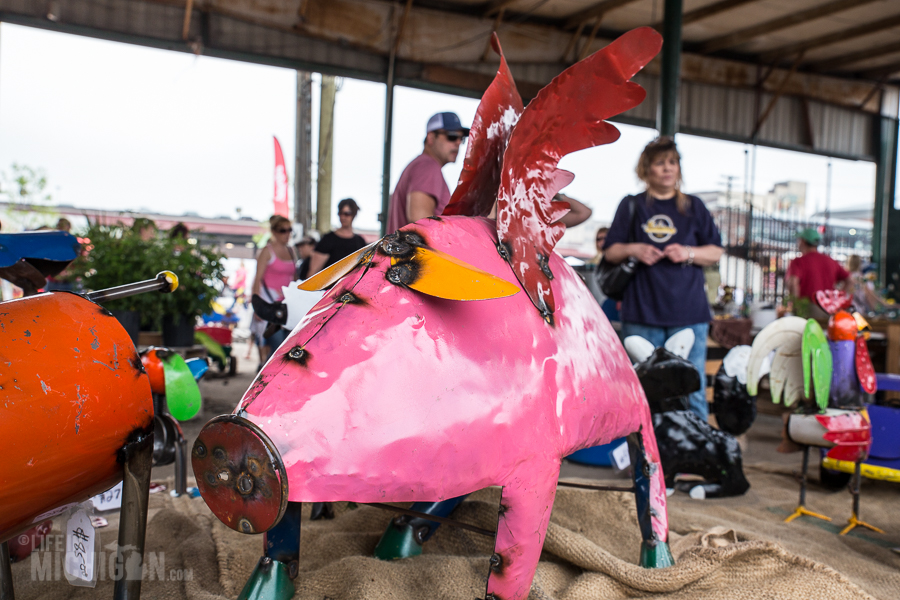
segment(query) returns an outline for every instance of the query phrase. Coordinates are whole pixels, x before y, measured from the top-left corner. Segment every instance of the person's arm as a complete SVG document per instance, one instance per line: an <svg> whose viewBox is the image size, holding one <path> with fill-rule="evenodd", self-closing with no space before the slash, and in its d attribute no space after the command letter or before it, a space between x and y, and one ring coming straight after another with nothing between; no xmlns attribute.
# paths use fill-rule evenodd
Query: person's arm
<svg viewBox="0 0 900 600"><path fill-rule="evenodd" d="M724 252L724 248L717 245L707 245L694 247L677 244L669 244L662 253L674 263L688 263L703 267L712 265L717 263Z"/></svg>
<svg viewBox="0 0 900 600"><path fill-rule="evenodd" d="M308 275L310 277L323 269L330 255L315 251L314 250L309 259L309 268Z"/></svg>
<svg viewBox="0 0 900 600"><path fill-rule="evenodd" d="M435 198L429 194L419 191L413 191L408 194L407 205L407 217L410 223L435 215L435 211L437 206L437 202Z"/></svg>
<svg viewBox="0 0 900 600"><path fill-rule="evenodd" d="M620 263L630 257L634 257L646 265L651 266L660 260L663 256L663 252L651 244L639 243L615 243L604 250L603 258L608 262L614 264Z"/></svg>
<svg viewBox="0 0 900 600"><path fill-rule="evenodd" d="M570 211L559 220L568 228L576 226L589 219L592 214L592 210L582 203L574 199L563 194L557 194L555 200L563 201L568 203L570 207Z"/></svg>
<svg viewBox="0 0 900 600"><path fill-rule="evenodd" d="M260 296L262 281L268 266L268 263L271 251L267 245L260 253L257 259L257 267L252 289L252 294Z"/></svg>

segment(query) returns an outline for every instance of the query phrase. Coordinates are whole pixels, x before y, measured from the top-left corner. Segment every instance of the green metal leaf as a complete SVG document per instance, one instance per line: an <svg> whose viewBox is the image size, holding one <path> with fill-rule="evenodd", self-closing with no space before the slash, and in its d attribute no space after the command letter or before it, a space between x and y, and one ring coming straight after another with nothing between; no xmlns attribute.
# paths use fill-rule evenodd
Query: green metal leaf
<svg viewBox="0 0 900 600"><path fill-rule="evenodd" d="M173 352L167 358L163 359L163 366L166 390L166 400L170 414L179 421L184 421L192 418L201 410L201 396L199 387L184 359L178 354Z"/></svg>
<svg viewBox="0 0 900 600"><path fill-rule="evenodd" d="M816 403L822 411L827 407L829 398L833 367L833 359L826 336L820 325L813 319L809 319L804 330L802 344L804 393L807 398L813 397L810 392L814 391Z"/></svg>

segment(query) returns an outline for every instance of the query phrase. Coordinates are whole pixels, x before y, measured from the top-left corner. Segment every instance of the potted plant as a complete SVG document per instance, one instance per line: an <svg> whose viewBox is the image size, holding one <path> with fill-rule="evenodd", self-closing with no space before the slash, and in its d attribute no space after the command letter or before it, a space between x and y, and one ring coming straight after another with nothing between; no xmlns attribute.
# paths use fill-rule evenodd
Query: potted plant
<svg viewBox="0 0 900 600"><path fill-rule="evenodd" d="M155 277L159 270L147 259L153 250L154 241L142 239L120 223L110 226L92 222L83 235L83 254L69 267L69 271L85 291L95 291ZM140 294L103 303L104 307L111 311L123 325L136 345L147 294Z"/></svg>
<svg viewBox="0 0 900 600"><path fill-rule="evenodd" d="M212 248L199 246L190 239L177 237L159 240L154 253L160 270L168 270L174 272L179 280L179 288L170 294L156 294L147 300L153 304L153 318L158 320L163 336L164 344L171 346L189 346L194 344L194 327L198 317L212 311L214 302L219 295L224 273L223 255Z"/></svg>
<svg viewBox="0 0 900 600"><path fill-rule="evenodd" d="M154 278L161 270L173 271L179 278L179 288L170 294L148 293L111 301L103 305L124 322L134 322L135 313L139 313L140 329L163 331L163 342L170 346L193 346L193 330L197 317L211 311L224 273L223 255L212 249L198 246L183 238L176 239L153 237L144 240L137 232L120 224L109 226L92 223L84 234L87 239L85 255L73 262L72 272L81 277L82 286L88 291L103 289L131 282ZM137 331L132 339L137 339Z"/></svg>

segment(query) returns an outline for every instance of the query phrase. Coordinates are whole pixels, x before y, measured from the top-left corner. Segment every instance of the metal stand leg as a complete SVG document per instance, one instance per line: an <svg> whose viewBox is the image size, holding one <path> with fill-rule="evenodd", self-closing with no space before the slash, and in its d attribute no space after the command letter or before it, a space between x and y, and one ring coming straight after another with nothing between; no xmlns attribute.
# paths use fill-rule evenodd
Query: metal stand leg
<svg viewBox="0 0 900 600"><path fill-rule="evenodd" d="M289 502L285 513L280 522L267 532L264 537L264 555L260 560L237 599L240 600L289 600L294 594L293 579L297 577L299 570L299 549L301 529L301 512L302 504L298 502Z"/></svg>
<svg viewBox="0 0 900 600"><path fill-rule="evenodd" d="M431 538L441 524L424 518L401 515L392 520L385 531L375 549L374 556L381 560L393 560L421 555L423 544ZM438 502L417 502L410 509L418 512L445 518L467 497L466 495Z"/></svg>
<svg viewBox="0 0 900 600"><path fill-rule="evenodd" d="M848 524L838 535L845 535L856 527L859 526L869 529L878 533L884 534L884 531L874 526L862 521L858 519L859 511L859 501L861 478L861 461L857 460L855 464L854 475L851 485L851 493L853 497L852 514L848 520Z"/></svg>
<svg viewBox="0 0 900 600"><path fill-rule="evenodd" d="M664 568L676 564L667 542L660 540L654 532L652 524L653 510L651 506L650 493L651 466L644 449L643 436L639 431L628 435L628 442L638 520L642 538L640 561L641 566L645 568Z"/></svg>
<svg viewBox="0 0 900 600"><path fill-rule="evenodd" d="M0 600L14 600L14 592L9 549L7 542L3 542L0 546Z"/></svg>
<svg viewBox="0 0 900 600"><path fill-rule="evenodd" d="M831 518L821 514L810 511L805 507L807 486L807 476L809 457L809 446L803 446L803 452L802 469L800 485L800 491L799 504L795 511L784 520L785 523L789 523L798 517L804 515L813 517L828 521L831 521Z"/></svg>
<svg viewBox="0 0 900 600"><path fill-rule="evenodd" d="M187 487L187 466L186 462L187 456L186 441L181 431L180 427L178 427L178 437L175 443L175 489L172 497L178 497L186 493Z"/></svg>
<svg viewBox="0 0 900 600"><path fill-rule="evenodd" d="M114 600L138 600L140 596L147 517L153 450L153 435L150 433L127 445L122 451L124 455L122 506L120 518L116 564L121 566L120 578L116 580L114 590Z"/></svg>

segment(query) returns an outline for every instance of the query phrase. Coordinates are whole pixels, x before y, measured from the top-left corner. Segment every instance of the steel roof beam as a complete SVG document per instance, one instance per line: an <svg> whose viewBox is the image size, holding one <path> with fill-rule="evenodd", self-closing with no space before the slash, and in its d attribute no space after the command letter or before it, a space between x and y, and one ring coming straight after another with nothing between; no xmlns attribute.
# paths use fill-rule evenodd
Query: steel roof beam
<svg viewBox="0 0 900 600"><path fill-rule="evenodd" d="M762 54L761 58L764 62L792 55L803 51L830 45L848 40L853 39L895 27L900 26L900 14L874 22L864 24L808 40L780 47Z"/></svg>
<svg viewBox="0 0 900 600"><path fill-rule="evenodd" d="M602 0L593 5L570 16L563 25L563 29L572 29L578 27L582 22L593 19L602 19L604 15L608 12L634 2L637 0Z"/></svg>
<svg viewBox="0 0 900 600"><path fill-rule="evenodd" d="M807 65L817 71L828 71L865 60L882 56L893 53L900 52L900 42L891 42L893 43L883 45L844 55L811 63Z"/></svg>
<svg viewBox="0 0 900 600"><path fill-rule="evenodd" d="M765 34L784 29L867 4L877 0L833 0L828 3L790 14L731 33L711 39L698 45L697 51L704 54L708 54L739 45Z"/></svg>

